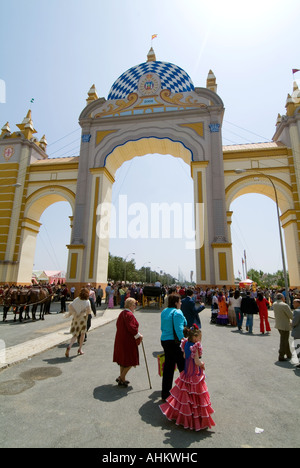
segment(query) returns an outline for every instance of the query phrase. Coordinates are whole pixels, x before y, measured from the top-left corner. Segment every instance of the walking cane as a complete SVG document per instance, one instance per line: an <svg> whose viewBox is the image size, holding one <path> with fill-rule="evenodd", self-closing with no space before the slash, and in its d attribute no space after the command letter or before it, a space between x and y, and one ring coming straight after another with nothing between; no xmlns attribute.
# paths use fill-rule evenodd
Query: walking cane
<svg viewBox="0 0 300 468"><path fill-rule="evenodd" d="M149 373L147 361L143 342L142 340L142 347L145 361L147 372L149 382L150 388L151 390L152 388L152 387Z"/></svg>

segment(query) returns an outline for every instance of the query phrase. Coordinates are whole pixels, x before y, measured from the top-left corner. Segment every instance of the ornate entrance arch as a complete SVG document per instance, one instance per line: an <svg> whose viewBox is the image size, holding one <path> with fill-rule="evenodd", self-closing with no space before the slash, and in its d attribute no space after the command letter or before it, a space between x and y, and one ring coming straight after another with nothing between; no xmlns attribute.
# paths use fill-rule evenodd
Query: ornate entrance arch
<svg viewBox="0 0 300 468"><path fill-rule="evenodd" d="M277 193L278 203L281 214L280 220L284 233L286 251L291 287L298 287L300 283L299 270L299 260L300 256L299 245L299 210L298 193L296 183L291 183L293 179L296 181L294 159L292 156L292 151L279 142L256 145L244 145L248 148L241 155L239 145L236 147L227 147L224 151L224 165L226 204L228 220L229 238L230 234L231 217L233 213L230 209L231 203L237 198L242 195L253 193L261 194L270 198L276 203L274 188L271 183L272 180ZM236 171L238 163L242 171Z"/></svg>
<svg viewBox="0 0 300 468"><path fill-rule="evenodd" d="M214 92L215 80L207 81L207 88L195 88L186 72L175 65L156 61L152 51L149 52L148 61L125 72L113 85L109 94L109 100L99 99L93 86L89 93L88 104L81 114L79 120L82 130L82 140L79 166L74 223L69 261L70 281L77 283L88 281L95 283L106 282L109 239L97 237L96 228L99 217L99 206L110 203L112 187L116 170L125 162L135 157L153 153L166 154L181 158L190 166L195 189L195 202L201 222L196 231L196 276L198 284L233 284L233 275L231 245L228 241L226 220L223 159L221 137L221 129L224 107L221 98ZM91 191L86 191L86 186L91 187Z"/></svg>
<svg viewBox="0 0 300 468"><path fill-rule="evenodd" d="M31 272L26 257L34 251L35 237L39 227L39 217L45 207L57 200L64 199L71 204L74 215L69 251L67 273L68 282L80 286L88 282L106 284L109 240L98 235L97 226L102 215L99 209L104 203L109 207L116 170L125 162L137 156L155 153L182 158L190 167L194 187L195 219L201 220L196 226L196 282L200 285L232 285L234 281L230 227L231 220L230 203L239 195L256 191L274 198L267 180L253 181L255 171L269 175L280 193L281 218L285 234L291 285L300 286L299 260L300 224L300 203L299 199L300 177L300 111L297 85L286 103L287 115L278 117L273 142L249 145L223 146L221 134L224 106L218 94L215 76L209 71L205 88L195 87L187 73L175 64L157 61L152 48L146 62L133 67L121 75L112 86L107 99L99 98L94 85L90 88L86 106L78 119L82 129L80 157L49 159L46 153L47 142L44 135L40 141L36 139L30 111L18 127L20 131L11 132L8 122L3 126L0 138L1 175L0 180L0 282L30 282ZM236 174L236 168L246 170L248 174Z"/></svg>

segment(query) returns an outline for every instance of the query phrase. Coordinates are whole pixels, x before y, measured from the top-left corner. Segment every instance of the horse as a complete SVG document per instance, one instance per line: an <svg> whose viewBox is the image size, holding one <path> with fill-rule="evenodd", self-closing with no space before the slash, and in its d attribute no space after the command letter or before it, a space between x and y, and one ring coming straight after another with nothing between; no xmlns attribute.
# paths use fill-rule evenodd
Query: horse
<svg viewBox="0 0 300 468"><path fill-rule="evenodd" d="M44 320L45 311L49 302L49 299L51 302L51 296L47 288L34 287L28 292L27 297L28 301L28 305L32 304L32 320L36 320L35 314L36 314L37 307L40 303L40 320Z"/></svg>
<svg viewBox="0 0 300 468"><path fill-rule="evenodd" d="M25 319L29 319L29 309L27 308L28 302L28 294L30 290L30 289L26 287L24 288L12 287L8 292L9 295L10 293L10 301L12 308L13 306L14 317L14 321L16 321L16 315L19 314L19 321L22 322L23 320L23 312L25 309Z"/></svg>
<svg viewBox="0 0 300 468"><path fill-rule="evenodd" d="M19 314L19 321L22 322L23 320L23 312L25 309L25 319L29 319L29 306L32 305L32 319L36 320L35 314L36 314L37 307L40 303L41 308L40 311L40 319L44 320L45 304L48 303L49 299L51 300L51 296L46 288L34 287L33 288L27 287L20 288L13 286L4 291L2 296L3 304L3 321L6 321L7 315L8 310L13 306L14 317L14 321L16 321L16 315Z"/></svg>

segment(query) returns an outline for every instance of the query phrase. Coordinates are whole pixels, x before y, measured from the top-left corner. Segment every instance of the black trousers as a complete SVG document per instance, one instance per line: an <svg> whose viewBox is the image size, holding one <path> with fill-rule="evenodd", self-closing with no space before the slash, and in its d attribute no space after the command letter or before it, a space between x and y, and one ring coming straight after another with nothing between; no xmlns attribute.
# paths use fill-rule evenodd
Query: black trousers
<svg viewBox="0 0 300 468"><path fill-rule="evenodd" d="M65 296L61 296L61 312L66 312L66 298Z"/></svg>
<svg viewBox="0 0 300 468"><path fill-rule="evenodd" d="M184 356L182 350L181 352L180 344L176 344L174 340L167 340L165 341L161 341L161 343L165 353L165 361L163 373L162 384L162 399L166 399L170 395L170 391L172 387L174 374L175 364L177 364L177 367L180 373L184 370L185 362Z"/></svg>

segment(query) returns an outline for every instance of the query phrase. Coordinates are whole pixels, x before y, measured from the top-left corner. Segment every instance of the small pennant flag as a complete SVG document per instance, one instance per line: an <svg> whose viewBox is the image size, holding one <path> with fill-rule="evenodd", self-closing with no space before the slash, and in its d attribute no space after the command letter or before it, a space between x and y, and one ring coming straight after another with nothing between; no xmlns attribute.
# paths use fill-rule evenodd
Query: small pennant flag
<svg viewBox="0 0 300 468"><path fill-rule="evenodd" d="M300 71L300 69L292 69L292 73L294 74Z"/></svg>
<svg viewBox="0 0 300 468"><path fill-rule="evenodd" d="M153 35L152 36L152 40L156 38L157 38L157 36L159 35L155 34Z"/></svg>

